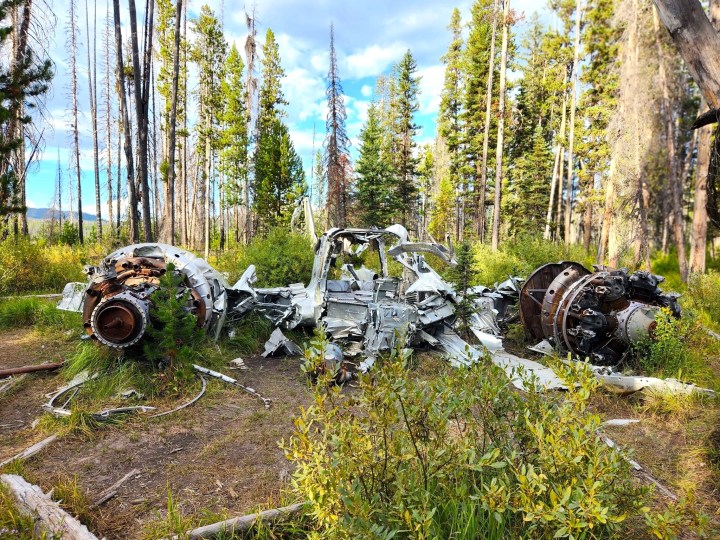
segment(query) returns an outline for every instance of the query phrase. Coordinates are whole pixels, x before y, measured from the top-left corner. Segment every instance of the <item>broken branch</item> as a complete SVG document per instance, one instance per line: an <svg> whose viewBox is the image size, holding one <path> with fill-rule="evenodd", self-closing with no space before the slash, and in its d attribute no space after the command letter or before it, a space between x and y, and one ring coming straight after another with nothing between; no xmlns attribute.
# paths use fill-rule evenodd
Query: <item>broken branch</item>
<svg viewBox="0 0 720 540"><path fill-rule="evenodd" d="M187 532L189 540L196 540L202 538L212 538L223 533L232 533L245 532L249 530L258 522L275 522L287 518L300 512L306 503L297 503L292 505L229 519L224 521L194 529Z"/></svg>
<svg viewBox="0 0 720 540"><path fill-rule="evenodd" d="M40 364L36 365L30 365L19 367L0 370L0 378L2 378L20 374L42 371L48 371L58 369L63 366L64 362L60 361L60 362Z"/></svg>
<svg viewBox="0 0 720 540"><path fill-rule="evenodd" d="M53 434L47 438L33 445L14 456L5 460L0 463L0 468L11 462L17 460L24 460L38 453L57 439L57 435Z"/></svg>

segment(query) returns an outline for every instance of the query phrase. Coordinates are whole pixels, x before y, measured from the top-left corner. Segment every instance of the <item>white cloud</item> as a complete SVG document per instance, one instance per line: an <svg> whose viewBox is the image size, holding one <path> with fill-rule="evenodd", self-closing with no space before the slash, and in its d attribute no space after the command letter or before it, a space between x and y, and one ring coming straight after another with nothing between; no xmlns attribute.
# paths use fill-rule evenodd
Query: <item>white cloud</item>
<svg viewBox="0 0 720 540"><path fill-rule="evenodd" d="M361 88L361 94L365 97L369 97L371 96L373 92L372 88L368 85L363 85Z"/></svg>
<svg viewBox="0 0 720 540"><path fill-rule="evenodd" d="M347 56L344 60L344 70L348 75L349 78L360 78L376 76L382 73L394 62L400 59L407 49L405 46L397 43L388 46L372 45L359 52Z"/></svg>
<svg viewBox="0 0 720 540"><path fill-rule="evenodd" d="M420 114L434 114L438 112L441 100L440 96L444 82L444 66L440 65L436 65L419 69L417 74L422 77L420 81Z"/></svg>

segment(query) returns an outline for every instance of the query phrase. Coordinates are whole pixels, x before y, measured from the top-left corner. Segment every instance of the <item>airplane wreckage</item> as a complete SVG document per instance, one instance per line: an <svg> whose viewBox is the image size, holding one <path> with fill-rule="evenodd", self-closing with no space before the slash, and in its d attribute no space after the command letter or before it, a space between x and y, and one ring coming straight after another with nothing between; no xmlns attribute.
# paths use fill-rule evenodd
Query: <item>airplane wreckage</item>
<svg viewBox="0 0 720 540"><path fill-rule="evenodd" d="M530 350L548 354L554 351L592 362L591 369L604 384L622 394L650 387L683 392L706 390L671 379L626 376L614 371L636 341L652 334L659 309L666 308L679 318L678 294L663 292L658 286L664 278L645 272L597 267L592 272L574 261L542 265L524 281L514 277L492 288L475 286L466 293L473 307L468 329L482 346L471 345L459 335L456 309L464 296L428 264L427 254L455 266L453 252L441 244L410 241L406 229L399 224L383 229L330 229L317 240L310 283L257 289L255 267L251 265L233 286L204 260L181 248L157 243L131 245L112 252L96 267L85 267L90 283L69 283L57 308L81 312L86 333L106 346L122 349L139 343L151 323L151 299L170 263L183 278L177 295L187 297L187 309L210 336L217 340L224 328L233 333L233 324L252 310L261 313L277 327L265 346L264 356L278 353L297 354L302 350L282 334L282 329L323 326L331 341L325 356L326 368L333 370L339 383L350 379L354 370L367 371L379 355L396 347L400 338L407 348L427 347L443 351L454 366L469 365L488 353L491 360L505 371L516 387L523 388L531 380L547 389L566 389L565 383L551 369L535 361L519 357L504 350L501 337L508 324L519 319L528 334L540 342ZM341 261L359 260L361 254L377 270Z"/></svg>

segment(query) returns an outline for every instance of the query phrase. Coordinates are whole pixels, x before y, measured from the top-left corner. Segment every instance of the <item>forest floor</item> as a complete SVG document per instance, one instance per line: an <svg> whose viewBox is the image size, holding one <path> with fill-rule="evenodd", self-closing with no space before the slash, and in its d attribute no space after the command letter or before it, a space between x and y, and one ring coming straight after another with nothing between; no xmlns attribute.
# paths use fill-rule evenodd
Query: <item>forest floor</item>
<svg viewBox="0 0 720 540"><path fill-rule="evenodd" d="M310 403L311 395L297 358L265 358L245 357L249 370L226 372L273 401L269 411L258 400L238 389L210 380L207 394L194 406L161 418L129 417L88 434L66 434L22 466L23 475L46 490L75 481L85 503L92 503L103 491L134 468L140 472L119 488L116 496L98 508L83 508L84 522L100 537L111 539L159 538L155 525L168 519L170 493L177 513L187 517L193 526L288 503L288 489L292 468L277 442L292 435L293 419L300 407ZM605 419L636 418L641 422L621 427L604 427L604 432L621 446L632 449L633 457L666 487L681 495L691 493L687 503L706 514L713 522L720 518L720 479L718 461L720 454L720 408L715 400L696 404L669 418L647 410L640 395L620 397L600 391L592 400L592 408ZM49 433L33 426L33 420L44 415L41 406L48 399L44 396L66 382L58 373L37 373L26 376L11 392L0 395L0 461L46 437ZM0 331L0 368L45 362L60 354L71 354L75 345L66 339L50 337L33 328ZM419 377L429 377L443 366L436 356L423 354L420 358ZM658 506L664 504L662 497L656 497Z"/></svg>

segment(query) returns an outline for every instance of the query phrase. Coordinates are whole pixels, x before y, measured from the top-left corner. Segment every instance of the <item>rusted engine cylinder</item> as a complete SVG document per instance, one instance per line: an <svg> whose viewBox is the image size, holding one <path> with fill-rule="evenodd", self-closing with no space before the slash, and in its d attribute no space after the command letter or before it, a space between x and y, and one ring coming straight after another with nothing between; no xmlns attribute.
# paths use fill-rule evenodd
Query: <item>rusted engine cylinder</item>
<svg viewBox="0 0 720 540"><path fill-rule="evenodd" d="M520 318L527 332L533 338L539 340L547 339L553 346L562 351L567 351L581 358L589 358L594 364L613 365L619 363L630 346L653 332L657 312L663 307L668 308L674 316L679 317L681 312L676 293L664 293L658 286L665 278L643 271L629 273L627 269L612 270L599 266L592 272L577 262L564 261L545 265L539 268L528 278L520 292Z"/></svg>
<svg viewBox="0 0 720 540"><path fill-rule="evenodd" d="M189 292L186 309L198 319L198 326L216 334L224 321L227 305L227 290L229 286L222 275L209 266L207 262L186 251L164 244L137 244L122 248L107 256L98 267L85 267L90 279L83 301L83 322L88 334L104 344L116 348L127 348L139 342L152 322L150 315L153 294L159 287L161 277L167 272L168 264L172 263L176 272L184 276L178 288L178 296Z"/></svg>

